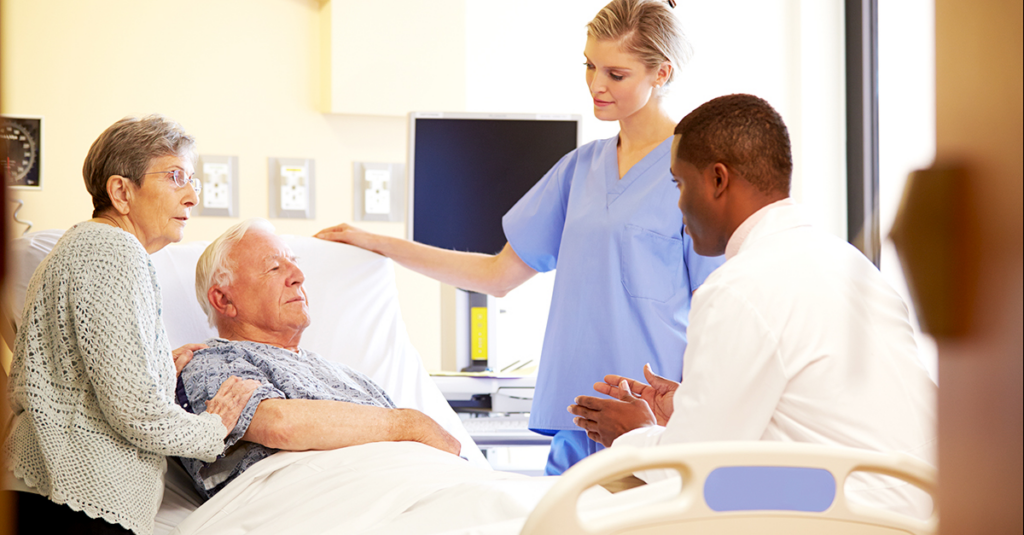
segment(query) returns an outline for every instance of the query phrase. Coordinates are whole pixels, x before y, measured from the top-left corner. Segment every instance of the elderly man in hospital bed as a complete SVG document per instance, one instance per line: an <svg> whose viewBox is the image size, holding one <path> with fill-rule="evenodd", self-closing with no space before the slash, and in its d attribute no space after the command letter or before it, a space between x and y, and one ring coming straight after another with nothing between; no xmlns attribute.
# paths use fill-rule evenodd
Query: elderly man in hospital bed
<svg viewBox="0 0 1024 535"><path fill-rule="evenodd" d="M916 357L916 346L906 306L862 253L841 240L811 227L789 195L792 164L788 132L781 118L767 102L750 95L730 95L707 102L682 119L676 129L671 170L680 192L679 206L696 251L703 255L725 254L727 260L694 294L682 384L654 375L648 366L643 371L648 384L610 374L594 388L613 399L579 396L569 410L591 438L607 446L652 446L663 444L726 440L766 440L816 443L882 451L901 451L935 464L935 386ZM911 485L878 476L854 474L847 486L853 499L923 518L931 511L931 498ZM656 478L661 474L643 473L641 478Z"/></svg>
<svg viewBox="0 0 1024 535"><path fill-rule="evenodd" d="M299 347L302 334L310 322L304 277L289 249L265 220L250 220L240 223L209 245L199 260L196 272L196 293L203 308L221 337L207 342L208 348L197 352L180 376L177 399L186 409L199 413L216 392L221 378L234 375L262 381L226 441L229 450L212 464L193 459L181 459L200 493L208 499L252 465L280 450L298 451L334 449L373 442L404 441L418 442L457 455L462 445L431 418L414 409L398 409L386 393L363 374Z"/></svg>
<svg viewBox="0 0 1024 535"><path fill-rule="evenodd" d="M210 387L223 373L261 381L230 435L224 455L211 464L181 459L205 503L176 524L173 535L214 535L250 532L296 534L314 533L379 534L478 532L486 525L503 533L515 532L553 483L555 478L535 478L492 470L474 463L474 444L463 445L431 418L416 410L395 408L389 395L362 373L301 348L302 334L310 323L309 304L304 277L290 249L265 220L251 220L238 224L206 248L196 266L196 294L219 337L207 341L208 348L197 351L182 371L177 401L195 412L211 397ZM607 497L608 493L599 487L590 496ZM340 313L349 303L331 303ZM321 242L324 246L346 248L350 246Z"/></svg>

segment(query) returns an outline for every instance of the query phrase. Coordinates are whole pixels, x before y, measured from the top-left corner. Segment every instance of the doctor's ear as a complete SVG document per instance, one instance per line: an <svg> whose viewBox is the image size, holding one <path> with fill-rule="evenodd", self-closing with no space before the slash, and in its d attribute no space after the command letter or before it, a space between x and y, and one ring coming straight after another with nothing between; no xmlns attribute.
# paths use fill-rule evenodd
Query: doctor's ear
<svg viewBox="0 0 1024 535"><path fill-rule="evenodd" d="M207 299L211 306L219 315L230 318L234 318L238 313L237 309L233 304L230 298L221 286L214 285L209 288L207 295Z"/></svg>
<svg viewBox="0 0 1024 535"><path fill-rule="evenodd" d="M129 212L129 202L134 192L134 185L129 178L118 175L113 175L108 178L106 185L106 191L114 209L121 215L127 215Z"/></svg>
<svg viewBox="0 0 1024 535"><path fill-rule="evenodd" d="M731 178L729 169L724 163L718 162L709 167L709 178L711 181L711 187L714 197L717 198L723 194L728 187Z"/></svg>

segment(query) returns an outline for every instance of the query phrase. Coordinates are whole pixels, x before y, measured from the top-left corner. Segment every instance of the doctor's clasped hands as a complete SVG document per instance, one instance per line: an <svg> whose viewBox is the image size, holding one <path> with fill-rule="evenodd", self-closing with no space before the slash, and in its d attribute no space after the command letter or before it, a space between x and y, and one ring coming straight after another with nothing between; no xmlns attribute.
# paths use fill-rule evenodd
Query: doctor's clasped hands
<svg viewBox="0 0 1024 535"><path fill-rule="evenodd" d="M611 399L588 396L577 396L567 410L576 416L574 423L586 431L590 439L609 447L616 438L637 428L656 425L664 426L673 413L673 397L680 384L653 373L649 364L644 365L644 375L649 384L617 375L606 375L603 382L594 383L594 388L597 392L611 397Z"/></svg>

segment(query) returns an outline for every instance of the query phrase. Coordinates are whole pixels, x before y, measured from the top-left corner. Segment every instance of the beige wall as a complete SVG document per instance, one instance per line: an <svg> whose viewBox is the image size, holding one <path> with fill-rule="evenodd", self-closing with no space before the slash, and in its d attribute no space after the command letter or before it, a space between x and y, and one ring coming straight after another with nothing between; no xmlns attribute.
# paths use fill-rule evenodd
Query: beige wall
<svg viewBox="0 0 1024 535"><path fill-rule="evenodd" d="M64 228L89 217L91 206L81 182L80 166L90 144L103 129L124 115L160 112L181 122L198 140L201 154L239 156L241 181L240 217L267 216L267 157L300 157L316 159L316 220L273 220L281 232L304 235L352 217L352 162L405 162L408 126L401 110L572 113L583 116L582 143L616 134L617 125L596 121L583 81L582 54L586 23L606 0L519 0L514 8L487 0L442 0L424 9L420 0L371 1L345 0L233 0L160 2L149 0L2 0L2 44L2 113L45 116L43 192L13 191L26 204L19 216L35 223L35 229ZM711 97L734 92L750 92L767 98L785 117L795 144L794 197L806 203L820 225L838 235L845 235L845 175L842 76L842 3L838 0L731 0L712 3L683 3L676 9L695 53L670 92L667 106L678 117ZM440 285L398 267L397 285L410 336L429 369L441 369ZM197 216L189 224L186 240L210 240L238 220ZM369 231L404 236L404 223L364 224ZM710 21L732 19L736 37L723 41ZM464 95L465 109L439 96L439 87ZM334 110L371 110L380 116L321 113L325 105ZM464 56L449 30L464 23ZM542 298L524 297L541 315L546 309ZM394 91L398 85L408 99L398 107ZM422 42L443 37L447 40L430 49ZM378 73L365 58L380 57ZM803 168L815 170L805 181ZM374 90L386 84L392 93Z"/></svg>
<svg viewBox="0 0 1024 535"><path fill-rule="evenodd" d="M321 3L316 0L177 1L163 2L129 0L3 0L0 18L0 63L3 67L0 109L3 113L45 116L43 191L11 191L26 203L19 216L35 223L33 229L64 228L90 217L91 203L82 183L81 164L90 144L104 128L123 116L159 112L178 121L197 138L200 154L237 155L240 163L240 217L267 217L267 157L300 157L316 159L316 220L272 220L281 232L308 235L328 225L352 219L351 169L354 161L405 162L406 118L320 114L321 94ZM398 267L399 294L411 337L429 369L440 368L439 285ZM196 217L189 224L185 240L210 240L240 219ZM405 233L402 223L364 224L367 229L396 236ZM374 83L365 74L351 83Z"/></svg>

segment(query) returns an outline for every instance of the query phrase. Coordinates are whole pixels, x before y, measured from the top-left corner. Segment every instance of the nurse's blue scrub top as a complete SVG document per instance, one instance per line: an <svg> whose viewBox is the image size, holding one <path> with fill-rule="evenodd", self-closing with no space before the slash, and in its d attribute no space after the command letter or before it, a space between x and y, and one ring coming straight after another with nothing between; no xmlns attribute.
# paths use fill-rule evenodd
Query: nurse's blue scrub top
<svg viewBox="0 0 1024 535"><path fill-rule="evenodd" d="M557 269L529 428L539 431L578 430L566 409L577 395L597 395L592 387L608 373L642 379L642 365L649 362L656 374L680 381L691 294L725 258L699 256L693 251L691 238L682 233L682 216L677 204L679 195L670 173L671 136L618 179L617 137L588 143L563 157L503 218L503 230L512 248L524 262L540 273Z"/></svg>

